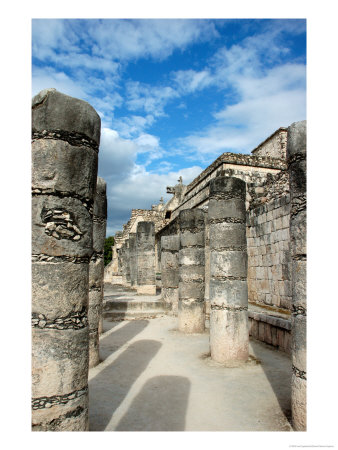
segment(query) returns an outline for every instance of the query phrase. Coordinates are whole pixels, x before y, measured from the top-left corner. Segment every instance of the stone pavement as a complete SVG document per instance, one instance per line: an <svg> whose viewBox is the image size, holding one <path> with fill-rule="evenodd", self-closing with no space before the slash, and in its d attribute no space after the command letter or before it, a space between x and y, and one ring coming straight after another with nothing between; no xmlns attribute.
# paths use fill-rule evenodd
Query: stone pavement
<svg viewBox="0 0 338 450"><path fill-rule="evenodd" d="M202 334L185 335L177 331L177 317L164 316L151 319L111 322L104 320L104 332L100 339L100 355L102 362L89 371L89 426L91 431L292 431L289 421L290 411L290 396L291 362L289 356L267 345L250 339L250 362L238 368L226 368L210 360L208 331ZM128 297L140 300L142 296L134 294L128 290ZM115 290L111 288L105 294L111 296Z"/></svg>

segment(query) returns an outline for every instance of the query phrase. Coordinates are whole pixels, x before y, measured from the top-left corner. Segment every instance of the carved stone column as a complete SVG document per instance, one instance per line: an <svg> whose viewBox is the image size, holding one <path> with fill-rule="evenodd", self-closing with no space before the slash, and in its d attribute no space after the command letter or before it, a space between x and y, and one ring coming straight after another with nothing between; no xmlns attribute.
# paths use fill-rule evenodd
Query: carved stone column
<svg viewBox="0 0 338 450"><path fill-rule="evenodd" d="M32 409L32 429L38 431L83 431L88 429L88 310L89 262L93 249L93 224L92 219L97 170L98 151L100 136L100 117L88 103L65 95L51 88L38 93L32 100L32 294Z"/></svg>
<svg viewBox="0 0 338 450"><path fill-rule="evenodd" d="M171 312L171 314L177 316L178 304L178 296L179 274L178 255L180 243L180 239L179 235L174 235L170 236L161 236L161 269L162 291L162 298Z"/></svg>
<svg viewBox="0 0 338 450"><path fill-rule="evenodd" d="M106 182L98 176L97 181L93 215L93 252L89 266L89 308L88 312L89 334L89 367L95 367L99 362L99 335L102 330L102 315L103 293L104 259L104 244L106 233L107 202L106 195Z"/></svg>
<svg viewBox="0 0 338 450"><path fill-rule="evenodd" d="M185 333L200 333L204 331L205 327L205 306L204 302L205 278L205 238L204 234L205 222L205 213L200 209L181 210L179 215L180 235L179 266L179 292L178 315L178 329Z"/></svg>
<svg viewBox="0 0 338 450"><path fill-rule="evenodd" d="M210 340L211 358L220 363L234 365L247 360L249 355L248 304L247 273L246 219L245 201L246 191L245 182L237 178L229 177L217 177L210 182L210 193L208 214L209 218L210 235Z"/></svg>
<svg viewBox="0 0 338 450"><path fill-rule="evenodd" d="M126 282L126 286L130 287L131 283L130 264L130 254L129 243L129 239L126 239L125 244L125 272Z"/></svg>
<svg viewBox="0 0 338 450"><path fill-rule="evenodd" d="M155 263L155 245L154 222L144 222L137 223L136 239L137 255L137 293L145 295L156 295Z"/></svg>
<svg viewBox="0 0 338 450"><path fill-rule="evenodd" d="M291 202L290 229L292 268L292 360L293 368L291 392L292 398L292 420L294 429L298 431L306 431L306 385L307 381L306 362L306 322L307 310L306 287L306 263L307 259L306 240L306 130L306 121L293 123L288 129L287 140L287 155L290 178L290 196Z"/></svg>
<svg viewBox="0 0 338 450"><path fill-rule="evenodd" d="M136 241L136 233L130 233L129 236L129 253L130 275L130 284L132 288L136 289L137 285L137 262Z"/></svg>

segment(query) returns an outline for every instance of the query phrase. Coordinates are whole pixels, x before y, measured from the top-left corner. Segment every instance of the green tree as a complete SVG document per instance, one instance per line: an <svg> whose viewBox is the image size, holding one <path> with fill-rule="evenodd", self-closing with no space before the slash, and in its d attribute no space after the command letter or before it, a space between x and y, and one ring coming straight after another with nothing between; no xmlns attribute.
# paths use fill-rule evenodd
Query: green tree
<svg viewBox="0 0 338 450"><path fill-rule="evenodd" d="M110 236L105 239L104 250L104 265L106 266L112 259L112 247L114 244L114 237Z"/></svg>

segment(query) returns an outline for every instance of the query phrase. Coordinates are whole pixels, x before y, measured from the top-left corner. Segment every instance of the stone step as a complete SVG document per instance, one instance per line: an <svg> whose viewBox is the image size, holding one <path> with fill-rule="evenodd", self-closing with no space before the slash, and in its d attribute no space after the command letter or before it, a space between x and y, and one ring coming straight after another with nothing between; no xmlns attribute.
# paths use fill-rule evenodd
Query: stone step
<svg viewBox="0 0 338 450"><path fill-rule="evenodd" d="M111 300L106 297L103 306L103 317L112 320L135 320L149 318L159 317L167 313L165 302L158 300L146 299L140 300L136 299L128 300Z"/></svg>
<svg viewBox="0 0 338 450"><path fill-rule="evenodd" d="M117 310L121 312L126 311L136 311L165 310L165 303L161 301L149 301L127 300L106 300L103 305L103 311Z"/></svg>
<svg viewBox="0 0 338 450"><path fill-rule="evenodd" d="M126 310L128 311L115 310L103 311L103 318L113 321L126 320L140 320L149 319L153 318L160 317L166 314L165 310L158 309L154 310Z"/></svg>

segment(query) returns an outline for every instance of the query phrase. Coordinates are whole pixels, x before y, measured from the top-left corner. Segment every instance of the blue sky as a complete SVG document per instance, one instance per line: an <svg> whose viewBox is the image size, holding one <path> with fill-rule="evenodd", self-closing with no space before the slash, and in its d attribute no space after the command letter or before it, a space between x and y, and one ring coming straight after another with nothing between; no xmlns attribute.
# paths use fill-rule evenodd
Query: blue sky
<svg viewBox="0 0 338 450"><path fill-rule="evenodd" d="M166 186L175 184L180 175L187 184L224 151L248 153L276 129L306 118L306 21L301 19L237 19L198 20L182 19L124 19L88 19L32 19L32 96L44 88L53 87L66 94L86 100L98 111L102 121L101 143L99 157L99 174L107 181L108 209L107 235L113 235L129 219L132 208L149 208L163 196L167 200Z"/></svg>

